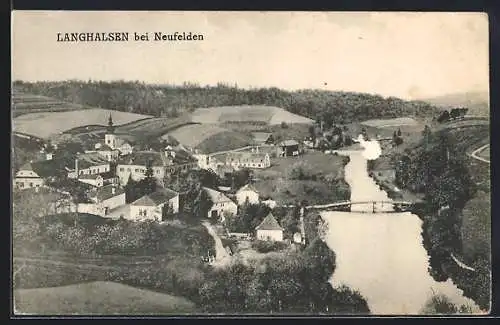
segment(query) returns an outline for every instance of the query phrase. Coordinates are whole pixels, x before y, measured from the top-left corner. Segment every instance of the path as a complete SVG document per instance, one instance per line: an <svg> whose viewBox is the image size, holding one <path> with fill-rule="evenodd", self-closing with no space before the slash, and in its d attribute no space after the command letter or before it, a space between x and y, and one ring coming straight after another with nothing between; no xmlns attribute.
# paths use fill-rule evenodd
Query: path
<svg viewBox="0 0 500 325"><path fill-rule="evenodd" d="M479 153L484 150L488 147L490 146L490 144L486 144L475 150L469 155L473 158L487 163L490 164L490 160L488 160L484 158L478 156L478 152Z"/></svg>
<svg viewBox="0 0 500 325"><path fill-rule="evenodd" d="M209 222L205 221L201 223L207 230L208 232L213 238L215 242L216 255L214 263L211 265L218 266L222 266L230 260L230 255L229 255L224 247L220 238L217 234L213 227L211 226Z"/></svg>

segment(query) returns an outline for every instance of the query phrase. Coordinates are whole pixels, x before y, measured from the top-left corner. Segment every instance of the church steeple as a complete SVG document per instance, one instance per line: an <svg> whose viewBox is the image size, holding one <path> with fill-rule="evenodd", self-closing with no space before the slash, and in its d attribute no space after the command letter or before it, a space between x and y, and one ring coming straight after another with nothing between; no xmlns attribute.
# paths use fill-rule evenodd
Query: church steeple
<svg viewBox="0 0 500 325"><path fill-rule="evenodd" d="M113 126L113 122L111 114L109 115L107 131L108 133L113 134L114 132L115 127Z"/></svg>

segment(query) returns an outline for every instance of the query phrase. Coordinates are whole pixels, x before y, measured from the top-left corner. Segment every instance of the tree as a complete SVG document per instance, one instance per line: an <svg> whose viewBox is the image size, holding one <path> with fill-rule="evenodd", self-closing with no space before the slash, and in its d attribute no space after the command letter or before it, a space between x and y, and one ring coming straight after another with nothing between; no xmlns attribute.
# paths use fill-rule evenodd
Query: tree
<svg viewBox="0 0 500 325"><path fill-rule="evenodd" d="M152 166L152 161L148 161L146 166L145 177L145 178L140 181L139 180L138 187L139 187L141 192L141 196L150 194L156 191L157 187L157 183L155 178L154 177L154 172Z"/></svg>

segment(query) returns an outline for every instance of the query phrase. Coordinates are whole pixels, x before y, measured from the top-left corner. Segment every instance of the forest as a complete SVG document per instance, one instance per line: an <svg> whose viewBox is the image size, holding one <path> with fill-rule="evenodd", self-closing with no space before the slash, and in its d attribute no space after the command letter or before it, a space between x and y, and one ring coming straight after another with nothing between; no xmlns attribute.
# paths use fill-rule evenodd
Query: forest
<svg viewBox="0 0 500 325"><path fill-rule="evenodd" d="M374 118L390 118L404 116L435 116L440 110L436 107L423 101L407 101L393 97L385 98L379 95L339 91L317 90L306 90L288 91L275 88L262 88L242 89L235 85L219 83L215 86L204 86L194 83L185 83L181 85L151 85L141 82L117 81L109 82L88 80L84 81L72 80L57 82L33 82L15 81L14 86L17 91L46 96L69 102L95 107L158 116L176 117L200 107L207 107L237 105L265 105L283 108L293 113L308 117L316 120L321 119L328 124L338 123L342 124Z"/></svg>

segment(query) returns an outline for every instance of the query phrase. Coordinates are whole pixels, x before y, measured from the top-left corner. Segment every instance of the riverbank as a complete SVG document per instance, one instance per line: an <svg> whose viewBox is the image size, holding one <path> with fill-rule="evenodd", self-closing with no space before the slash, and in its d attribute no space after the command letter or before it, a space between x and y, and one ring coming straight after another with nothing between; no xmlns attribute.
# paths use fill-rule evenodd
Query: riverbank
<svg viewBox="0 0 500 325"><path fill-rule="evenodd" d="M489 310L490 291L491 285L490 272L486 258L477 257L467 260L467 264L462 263L464 255L464 239L462 235L463 210L450 209L444 213L437 208L430 208L430 204L425 203L415 207L412 212L423 221L421 234L423 244L429 258L430 267L429 274L437 281L446 281L450 279L459 289L463 290L465 296L471 298L484 310ZM388 169L378 169L375 163L375 168L369 171L369 175L376 182L380 189L386 191L391 198L412 201L423 199L424 195L404 189L399 189L395 184L395 174L393 170ZM473 235L480 236L480 232Z"/></svg>
<svg viewBox="0 0 500 325"><path fill-rule="evenodd" d="M343 284L358 290L368 301L370 308L374 314L418 314L433 292L446 295L457 306L475 306L474 302L463 296L463 292L450 281L437 281L428 273L429 263L428 253L422 242L422 217L414 213L403 212L399 213L366 213L362 208L371 209L368 205L349 212L325 211L320 215L328 224L326 239L328 246L335 250L337 267L332 277L332 285L337 286ZM345 171L347 181L351 188L351 201L386 201L390 195L395 199L394 193L387 194L383 189L392 188L386 178L385 183L368 174L368 163L360 153L353 153ZM415 197L401 196L400 198L414 201ZM475 307L474 312L479 310Z"/></svg>

